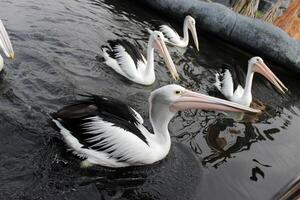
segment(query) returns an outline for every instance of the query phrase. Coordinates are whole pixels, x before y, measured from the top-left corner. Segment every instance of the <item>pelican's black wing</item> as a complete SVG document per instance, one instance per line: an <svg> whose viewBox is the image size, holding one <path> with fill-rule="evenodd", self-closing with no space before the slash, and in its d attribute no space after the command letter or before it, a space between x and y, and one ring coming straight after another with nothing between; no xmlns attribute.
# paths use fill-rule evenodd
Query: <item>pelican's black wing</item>
<svg viewBox="0 0 300 200"><path fill-rule="evenodd" d="M245 87L245 83L246 77L245 73L241 68L241 67L235 64L231 65L227 64L223 64L219 73L220 76L219 77L220 81L222 81L225 73L227 69L230 73L232 78L233 83L234 91L237 89L238 85L240 85L244 88Z"/></svg>
<svg viewBox="0 0 300 200"><path fill-rule="evenodd" d="M115 59L118 61L119 65L122 65L122 62L124 62L124 60L129 59L126 55L123 55L124 52L120 51L120 46L124 48L126 53L130 56L134 63L137 68L138 64L138 60L139 61L145 62L144 58L141 52L132 44L126 40L122 39L118 39L116 40L110 40L108 41L109 47L107 46L101 46L107 49L106 53L107 52L111 58Z"/></svg>
<svg viewBox="0 0 300 200"><path fill-rule="evenodd" d="M91 95L87 99L79 101L71 105L65 107L55 113L51 114L53 118L61 123L63 127L69 131L82 144L87 148L104 151L112 146L100 142L110 137L110 130L113 137L112 140L114 140L116 134L134 134L145 143L148 144L146 138L137 126L143 122L139 114L126 104L116 99L108 97L102 96ZM119 129L119 133L115 132Z"/></svg>

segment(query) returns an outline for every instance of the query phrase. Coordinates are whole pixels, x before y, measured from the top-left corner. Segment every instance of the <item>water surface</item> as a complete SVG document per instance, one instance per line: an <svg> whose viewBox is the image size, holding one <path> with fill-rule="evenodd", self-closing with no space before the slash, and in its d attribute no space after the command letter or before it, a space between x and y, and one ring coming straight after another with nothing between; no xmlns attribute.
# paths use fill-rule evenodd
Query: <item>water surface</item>
<svg viewBox="0 0 300 200"><path fill-rule="evenodd" d="M84 170L79 167L80 159L67 152L65 146L50 120L49 113L54 112L71 101L80 98L78 94L86 92L109 95L124 100L139 111L144 118L148 119L148 110L147 98L153 89L174 82L168 74L163 62L156 57L156 69L157 81L151 86L146 87L131 83L115 73L101 62L100 46L110 39L125 38L145 49L147 45L148 34L144 28L152 28L151 20L165 20L171 22L178 31L182 26L149 9L126 1L87 0L53 1L19 0L5 0L0 2L0 17L4 22L10 35L16 54L16 60L6 60L6 69L1 78L0 119L0 199L167 199L269 199L299 173L300 158L299 151L300 137L298 129L300 120L299 86L300 82L292 73L282 70L283 66L273 66L274 70L291 91L287 96L278 95L260 76L255 76L253 95L267 105L267 111L252 123L235 121L222 113L198 111L181 112L170 122L170 131L172 135L172 148L168 157L162 161L153 165L116 170L99 167ZM209 35L199 32L200 53L192 46L184 50L174 48L170 49L181 78L178 83L190 89L206 93L211 89L214 78L213 73L221 63L237 63L246 69L247 61L252 55L239 50ZM234 133L228 133L229 128Z"/></svg>

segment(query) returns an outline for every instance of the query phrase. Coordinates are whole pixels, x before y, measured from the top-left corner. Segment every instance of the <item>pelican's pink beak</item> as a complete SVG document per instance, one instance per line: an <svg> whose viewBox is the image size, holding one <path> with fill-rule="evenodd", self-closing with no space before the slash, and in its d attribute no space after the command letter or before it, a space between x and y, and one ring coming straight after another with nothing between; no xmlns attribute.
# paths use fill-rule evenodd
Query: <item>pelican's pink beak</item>
<svg viewBox="0 0 300 200"><path fill-rule="evenodd" d="M254 64L253 72L254 71L259 73L268 79L280 92L284 93L289 90L288 89L277 77L267 66L263 61L258 61L258 62Z"/></svg>
<svg viewBox="0 0 300 200"><path fill-rule="evenodd" d="M0 21L0 46L3 50L6 56L12 59L15 57L14 51L13 50L12 45L10 41L9 37L5 28L1 20Z"/></svg>
<svg viewBox="0 0 300 200"><path fill-rule="evenodd" d="M181 111L189 109L196 109L211 110L215 110L231 112L242 112L259 113L262 111L255 109L232 102L225 100L198 93L189 90L185 90L179 99L172 103L170 107L170 111L173 112Z"/></svg>
<svg viewBox="0 0 300 200"><path fill-rule="evenodd" d="M171 74L174 79L177 80L179 79L179 75L178 74L175 66L167 48L164 41L164 38L157 38L159 39L155 39L154 47L158 50L159 54L163 57L167 67Z"/></svg>

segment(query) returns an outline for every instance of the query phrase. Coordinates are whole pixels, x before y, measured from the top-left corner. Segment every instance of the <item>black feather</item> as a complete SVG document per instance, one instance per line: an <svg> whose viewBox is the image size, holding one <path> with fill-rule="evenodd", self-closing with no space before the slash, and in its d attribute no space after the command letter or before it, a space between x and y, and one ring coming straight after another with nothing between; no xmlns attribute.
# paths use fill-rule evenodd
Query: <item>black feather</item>
<svg viewBox="0 0 300 200"><path fill-rule="evenodd" d="M237 88L239 84L240 85L244 88L245 87L245 83L246 77L245 73L241 68L241 67L236 65L236 64L231 65L227 64L223 64L221 68L220 76L219 77L221 82L224 78L224 74L226 70L230 70L229 71L231 74L233 80L234 88L234 92Z"/></svg>
<svg viewBox="0 0 300 200"><path fill-rule="evenodd" d="M78 139L80 143L84 145L84 147L100 151L105 151L111 146L92 146L99 143L106 138L102 138L97 141L92 142L88 139L95 136L95 134L89 134L86 129L83 125L92 121L91 117L99 116L104 121L112 123L114 125L134 134L138 137L148 145L148 143L145 137L137 127L139 123L135 116L136 116L132 109L126 104L116 99L108 97L103 96L91 95L86 95L87 98L79 101L71 105L65 107L53 114L52 115L53 118L60 121L60 122L66 129L70 131L72 135ZM110 154L114 151L106 153ZM100 136L103 133L99 133Z"/></svg>
<svg viewBox="0 0 300 200"><path fill-rule="evenodd" d="M151 24L154 26L155 30L159 30L160 31L161 26L164 25L165 25L171 28L174 32L179 33L181 32L179 32L173 28L173 26L169 23L164 21L158 20L151 20ZM169 38L165 35L164 35L168 40L171 39Z"/></svg>
<svg viewBox="0 0 300 200"><path fill-rule="evenodd" d="M142 55L142 53L132 44L126 40L120 39L116 39L118 40L109 40L108 43L110 47L104 45L104 46L101 47L104 48L108 49L107 53L108 53L110 57L115 59L118 60L117 51L115 51L116 46L120 45L120 46L124 47L125 51L130 55L134 62L137 68L137 63L139 60L144 62Z"/></svg>
<svg viewBox="0 0 300 200"><path fill-rule="evenodd" d="M225 99L229 100L215 87L214 86L212 90L211 88L208 92L208 95L211 96L216 97L221 99Z"/></svg>

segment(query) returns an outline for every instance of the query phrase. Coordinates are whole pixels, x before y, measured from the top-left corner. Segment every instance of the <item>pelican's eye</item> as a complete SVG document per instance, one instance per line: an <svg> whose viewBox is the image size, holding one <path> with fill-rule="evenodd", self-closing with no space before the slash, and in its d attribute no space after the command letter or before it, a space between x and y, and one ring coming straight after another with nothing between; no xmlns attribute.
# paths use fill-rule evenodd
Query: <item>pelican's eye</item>
<svg viewBox="0 0 300 200"><path fill-rule="evenodd" d="M181 93L181 91L177 90L175 92L176 95L180 95Z"/></svg>
<svg viewBox="0 0 300 200"><path fill-rule="evenodd" d="M259 61L259 58L257 58L256 61Z"/></svg>

